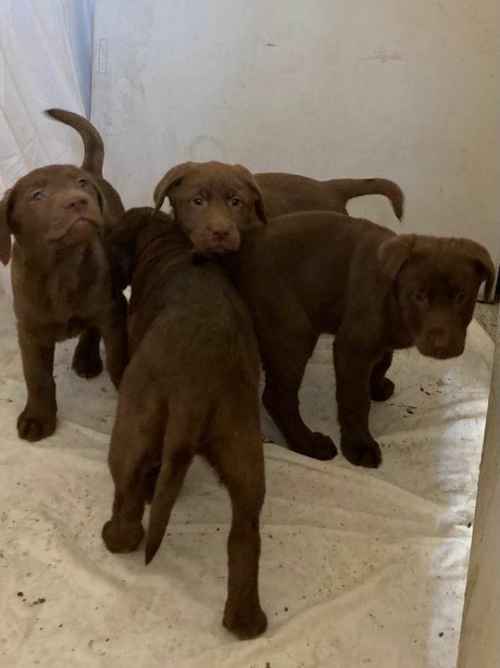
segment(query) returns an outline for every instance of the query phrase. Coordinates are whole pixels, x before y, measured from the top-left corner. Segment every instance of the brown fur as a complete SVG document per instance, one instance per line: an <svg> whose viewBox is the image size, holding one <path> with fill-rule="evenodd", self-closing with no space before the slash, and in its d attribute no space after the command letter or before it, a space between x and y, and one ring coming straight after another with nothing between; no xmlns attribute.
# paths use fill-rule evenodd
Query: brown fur
<svg viewBox="0 0 500 668"><path fill-rule="evenodd" d="M212 263L194 264L191 244L184 234L182 214L176 211L176 223L163 213L147 209L131 209L124 217L116 237L133 249L134 259L129 324L130 361L121 383L117 415L111 438L109 463L115 487L112 519L103 526L103 539L111 552L128 552L136 549L143 538L142 518L146 501L152 500L146 543L146 564L153 558L163 538L173 506L193 457L198 454L206 458L216 471L229 492L233 514L228 543L228 591L223 624L240 638L254 637L266 630L267 622L258 596L258 566L260 551L259 518L265 491L263 451L260 432L258 395L259 373L258 349L250 317L241 299L220 267Z"/></svg>
<svg viewBox="0 0 500 668"><path fill-rule="evenodd" d="M229 165L213 161L206 163L187 162L176 166L167 172L158 184L154 193L154 199L157 211L168 196L174 212L175 220L180 223L184 231L191 240L195 250L201 253L222 253L238 250L241 233L267 222L263 206L262 196L253 176L247 169L239 165Z"/></svg>
<svg viewBox="0 0 500 668"><path fill-rule="evenodd" d="M271 218L300 211L315 210L328 210L348 214L346 207L348 201L353 198L365 195L384 195L390 200L394 213L401 220L404 212L404 196L399 186L392 181L380 178L354 179L334 179L321 181L298 175L283 173L260 173L255 175L255 179L261 191L264 201L267 217Z"/></svg>
<svg viewBox="0 0 500 668"><path fill-rule="evenodd" d="M124 211L118 193L102 177L103 144L99 134L87 120L75 114L59 110L50 110L49 115L75 128L81 134L85 147L85 154L82 168L69 165L52 165L34 170L20 179L5 195L0 204L0 259L7 265L12 253L12 281L19 340L28 395L26 405L18 419L18 433L21 438L34 442L49 435L55 430L57 409L53 367L55 343L81 334L73 359L73 368L81 377L91 377L100 373L102 364L99 353L99 341L102 334L106 348L107 366L113 382L118 386L126 361L126 303L113 277L106 245L103 241L104 230L113 224ZM11 233L16 241L11 250Z"/></svg>
<svg viewBox="0 0 500 668"><path fill-rule="evenodd" d="M368 424L370 399L381 401L389 399L395 387L386 376L394 350L416 346L422 354L441 359L460 355L464 347L467 327L471 320L478 289L484 280L489 293L494 276L494 269L490 256L482 246L466 239L449 239L407 235L397 236L387 229L364 220L328 212L305 212L276 218L267 228L255 231L246 239L238 253L223 259L253 315L266 375L263 402L293 450L321 459L334 458L337 449L326 435L312 433L302 420L299 411L298 394L306 364L321 333L335 334L334 355L337 386L337 400L343 453L351 463L375 468L381 464L380 448L371 435Z"/></svg>

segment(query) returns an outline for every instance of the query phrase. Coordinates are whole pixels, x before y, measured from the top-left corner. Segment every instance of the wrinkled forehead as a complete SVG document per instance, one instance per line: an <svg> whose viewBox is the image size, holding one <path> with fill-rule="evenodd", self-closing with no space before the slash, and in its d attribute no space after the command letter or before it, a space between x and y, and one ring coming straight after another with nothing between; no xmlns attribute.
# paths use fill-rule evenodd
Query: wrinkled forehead
<svg viewBox="0 0 500 668"><path fill-rule="evenodd" d="M243 175L236 169L229 165L209 163L205 165L199 165L187 174L176 189L178 193L184 196L197 194L201 194L207 197L212 196L219 196L226 197L234 194L243 195L251 192L248 184Z"/></svg>
<svg viewBox="0 0 500 668"><path fill-rule="evenodd" d="M83 170L75 166L69 165L53 165L34 170L20 179L19 179L14 188L15 194L20 194L33 189L46 187L49 185L54 185L59 186L84 176L88 178L88 175Z"/></svg>
<svg viewBox="0 0 500 668"><path fill-rule="evenodd" d="M454 252L447 251L443 248L439 248L435 252L427 253L417 253L412 255L407 265L406 277L408 281L421 289L437 292L473 287L478 278L473 262L469 258Z"/></svg>

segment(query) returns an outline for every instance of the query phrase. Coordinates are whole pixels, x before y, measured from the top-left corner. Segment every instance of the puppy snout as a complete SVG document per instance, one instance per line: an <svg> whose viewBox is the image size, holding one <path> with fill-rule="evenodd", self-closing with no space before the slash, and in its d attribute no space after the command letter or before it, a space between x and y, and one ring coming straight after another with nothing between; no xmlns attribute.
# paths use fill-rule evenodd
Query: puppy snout
<svg viewBox="0 0 500 668"><path fill-rule="evenodd" d="M88 197L82 194L75 194L67 198L63 204L63 206L66 210L77 212L77 213L85 211L88 207L89 201Z"/></svg>
<svg viewBox="0 0 500 668"><path fill-rule="evenodd" d="M437 350L442 350L446 348L449 344L449 337L446 331L443 328L437 327L429 330L427 337L431 346Z"/></svg>
<svg viewBox="0 0 500 668"><path fill-rule="evenodd" d="M464 345L464 339L458 335L441 327L429 329L422 344L418 346L421 352L426 355L439 359L446 359L458 356L463 353Z"/></svg>
<svg viewBox="0 0 500 668"><path fill-rule="evenodd" d="M218 242L222 242L228 239L230 235L229 230L225 229L216 229L211 231L210 233L213 240Z"/></svg>

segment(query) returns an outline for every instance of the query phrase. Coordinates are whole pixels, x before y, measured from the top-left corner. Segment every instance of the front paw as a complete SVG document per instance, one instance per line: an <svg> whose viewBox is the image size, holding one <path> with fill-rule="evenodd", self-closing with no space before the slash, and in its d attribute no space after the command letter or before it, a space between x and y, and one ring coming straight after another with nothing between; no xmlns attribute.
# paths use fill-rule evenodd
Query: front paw
<svg viewBox="0 0 500 668"><path fill-rule="evenodd" d="M316 459L324 461L333 459L338 453L337 449L332 439L327 435L317 432L310 432L309 436L298 444L292 444L291 449L299 453L310 457Z"/></svg>
<svg viewBox="0 0 500 668"><path fill-rule="evenodd" d="M44 416L39 414L34 414L27 406L19 416L17 422L17 430L20 438L31 442L35 442L47 437L54 433L56 426L56 415L54 414Z"/></svg>
<svg viewBox="0 0 500 668"><path fill-rule="evenodd" d="M223 621L223 626L235 635L241 640L252 639L264 633L267 628L267 617L259 605L250 609L242 607L240 610L232 610L231 606L227 603Z"/></svg>
<svg viewBox="0 0 500 668"><path fill-rule="evenodd" d="M381 402L385 401L390 398L393 394L395 389L395 385L389 378L384 378L380 383L371 386L371 399L375 401Z"/></svg>
<svg viewBox="0 0 500 668"><path fill-rule="evenodd" d="M341 448L343 455L351 464L368 468L378 468L382 462L382 456L380 448L377 442L370 436L342 436Z"/></svg>
<svg viewBox="0 0 500 668"><path fill-rule="evenodd" d="M109 520L103 527L101 535L108 550L113 553L127 553L135 551L140 544L144 536L144 530L140 522L130 524L126 526L122 525L118 520Z"/></svg>

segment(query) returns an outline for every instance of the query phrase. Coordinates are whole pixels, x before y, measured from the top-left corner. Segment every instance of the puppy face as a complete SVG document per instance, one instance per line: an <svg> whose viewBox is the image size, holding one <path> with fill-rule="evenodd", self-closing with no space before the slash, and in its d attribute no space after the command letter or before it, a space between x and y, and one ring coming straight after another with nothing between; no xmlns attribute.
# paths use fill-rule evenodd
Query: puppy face
<svg viewBox="0 0 500 668"><path fill-rule="evenodd" d="M404 266L398 280L398 298L404 319L413 335L418 350L424 355L440 359L452 358L461 355L464 349L467 328L472 318L477 295L482 279L472 264L459 257L441 257L415 257Z"/></svg>
<svg viewBox="0 0 500 668"><path fill-rule="evenodd" d="M57 165L38 169L21 178L5 196L0 206L0 232L1 258L5 265L10 257L10 233L14 234L16 240L25 252L39 256L47 253L90 241L96 237L97 229L103 225L103 198L92 176L78 167Z"/></svg>
<svg viewBox="0 0 500 668"><path fill-rule="evenodd" d="M452 358L461 355L465 346L467 328L472 318L478 291L482 282L486 280L488 293L495 274L493 264L486 250L474 242L462 239L446 239L401 235L386 243L382 254L387 262L392 260L396 293L401 315L412 336L417 349L424 355L440 359Z"/></svg>
<svg viewBox="0 0 500 668"><path fill-rule="evenodd" d="M206 163L186 163L175 167L167 173L155 189L155 202L157 210L161 205L165 197L169 197L175 216L176 223L180 224L191 241L196 251L206 254L221 254L238 250L241 239L241 233L266 222L261 193L251 173L243 167L215 162Z"/></svg>

